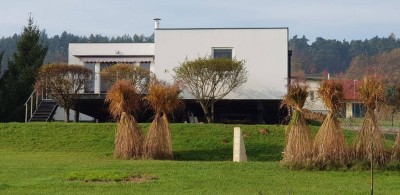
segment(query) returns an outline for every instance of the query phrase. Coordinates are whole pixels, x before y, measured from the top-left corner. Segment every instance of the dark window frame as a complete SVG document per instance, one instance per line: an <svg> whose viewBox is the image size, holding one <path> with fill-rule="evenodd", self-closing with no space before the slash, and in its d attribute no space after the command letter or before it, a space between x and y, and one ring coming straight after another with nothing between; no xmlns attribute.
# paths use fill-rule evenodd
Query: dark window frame
<svg viewBox="0 0 400 195"><path fill-rule="evenodd" d="M231 47L213 47L212 50L212 57L215 58L224 58L233 59L234 53L233 48Z"/></svg>

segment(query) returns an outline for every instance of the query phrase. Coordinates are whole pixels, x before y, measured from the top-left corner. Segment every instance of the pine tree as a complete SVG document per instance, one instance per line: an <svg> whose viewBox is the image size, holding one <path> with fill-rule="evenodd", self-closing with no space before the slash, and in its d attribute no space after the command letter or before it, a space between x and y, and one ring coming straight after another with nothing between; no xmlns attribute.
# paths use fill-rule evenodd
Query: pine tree
<svg viewBox="0 0 400 195"><path fill-rule="evenodd" d="M5 51L3 50L4 51L0 51L0 79L2 77L3 71L2 61Z"/></svg>
<svg viewBox="0 0 400 195"><path fill-rule="evenodd" d="M8 62L9 69L5 73L0 83L2 90L1 105L2 107L0 115L2 116L0 120L7 121L23 121L24 117L24 103L27 99L32 91L36 76L39 68L42 64L47 52L47 46L43 43L40 30L38 28L34 23L33 17L30 14L28 20L28 25L24 27L20 38L17 44L17 51Z"/></svg>

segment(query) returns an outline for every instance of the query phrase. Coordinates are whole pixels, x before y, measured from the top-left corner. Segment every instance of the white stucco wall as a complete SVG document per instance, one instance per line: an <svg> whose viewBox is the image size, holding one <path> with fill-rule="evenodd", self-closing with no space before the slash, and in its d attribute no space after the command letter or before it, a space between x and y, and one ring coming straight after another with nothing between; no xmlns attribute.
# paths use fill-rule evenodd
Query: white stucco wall
<svg viewBox="0 0 400 195"><path fill-rule="evenodd" d="M314 112L319 112L325 114L329 113L324 103L321 98L322 97L319 97L317 92L319 87L319 83L322 81L316 80L307 80L307 83L309 87L309 91L314 93L314 100L313 98L312 100L310 95L308 96L304 105L304 108Z"/></svg>
<svg viewBox="0 0 400 195"><path fill-rule="evenodd" d="M346 118L352 118L353 116L353 102L346 102Z"/></svg>
<svg viewBox="0 0 400 195"><path fill-rule="evenodd" d="M174 73L173 68L177 66L186 59L192 59L212 55L212 48L217 47L226 47L233 48L233 55L237 60L246 60L246 67L248 71L248 82L238 90L228 95L225 99L258 99L262 100L269 99L281 99L287 90L288 64L288 28L267 29L263 28L256 29L157 29L155 32L155 72L158 78L172 83ZM184 98L191 98L186 92Z"/></svg>

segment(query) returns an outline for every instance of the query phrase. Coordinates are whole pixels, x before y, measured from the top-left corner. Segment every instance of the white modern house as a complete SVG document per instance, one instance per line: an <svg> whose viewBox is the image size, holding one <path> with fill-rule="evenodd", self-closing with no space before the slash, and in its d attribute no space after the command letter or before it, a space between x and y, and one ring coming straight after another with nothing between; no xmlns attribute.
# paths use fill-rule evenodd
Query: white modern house
<svg viewBox="0 0 400 195"><path fill-rule="evenodd" d="M118 63L125 63L145 67L155 73L158 79L173 83L174 68L180 65L183 61L205 56L235 58L239 60L244 60L248 73L248 82L227 96L215 105L215 118L217 122L240 122L275 123L279 122L281 116L279 108L280 101L287 91L288 78L290 74L290 58L288 48L288 28L159 28L159 19L155 19L155 43L73 43L69 44L68 64L79 64L93 70L95 75L92 88L84 92L89 95L81 99L74 109L79 112L87 114L101 121L107 120L107 109L103 102L104 95L107 90L101 80L100 71L105 67ZM183 92L182 97L186 103L186 108L179 118L180 121L191 121L195 118L200 122L204 117L200 108L190 94ZM93 109L97 114L93 115Z"/></svg>
<svg viewBox="0 0 400 195"><path fill-rule="evenodd" d="M256 100L273 99L281 99L286 92L286 88L288 73L288 28L237 28L223 29L156 29L155 34L155 72L159 79L168 81L172 81L173 69L186 59L193 59L206 56L218 57L222 56L246 61L246 67L248 71L248 82L238 90L228 95L225 99L233 99L237 100L248 99ZM183 97L187 99L192 97Z"/></svg>

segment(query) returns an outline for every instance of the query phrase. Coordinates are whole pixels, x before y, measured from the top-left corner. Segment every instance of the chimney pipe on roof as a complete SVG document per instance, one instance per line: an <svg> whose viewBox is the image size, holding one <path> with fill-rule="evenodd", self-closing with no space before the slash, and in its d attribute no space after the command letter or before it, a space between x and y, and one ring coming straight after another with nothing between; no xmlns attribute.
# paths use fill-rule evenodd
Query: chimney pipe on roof
<svg viewBox="0 0 400 195"><path fill-rule="evenodd" d="M159 29L159 24L161 19L159 18L154 18L154 29Z"/></svg>

